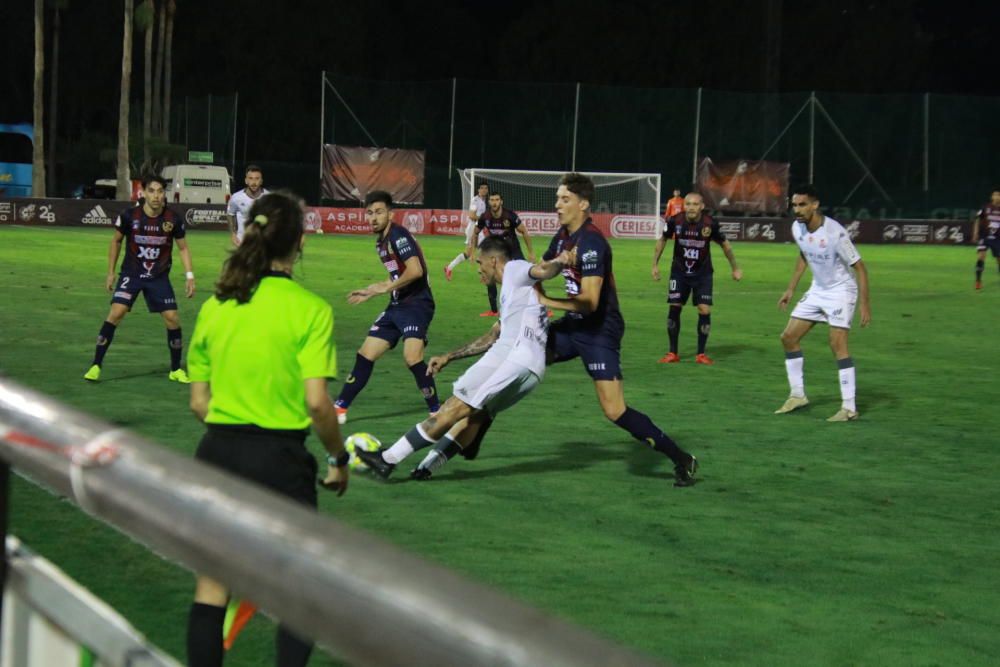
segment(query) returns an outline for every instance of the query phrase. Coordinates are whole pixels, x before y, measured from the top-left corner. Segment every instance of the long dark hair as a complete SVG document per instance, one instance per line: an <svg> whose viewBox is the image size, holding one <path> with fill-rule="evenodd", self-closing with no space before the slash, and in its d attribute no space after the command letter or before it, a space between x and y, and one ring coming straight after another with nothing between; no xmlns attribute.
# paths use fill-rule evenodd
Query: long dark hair
<svg viewBox="0 0 1000 667"><path fill-rule="evenodd" d="M259 197L249 210L243 240L225 262L220 279L216 284L215 295L220 301L235 299L241 304L248 302L261 279L269 269L273 260L286 258L298 251L303 231L303 212L299 199L284 193L270 193Z"/></svg>

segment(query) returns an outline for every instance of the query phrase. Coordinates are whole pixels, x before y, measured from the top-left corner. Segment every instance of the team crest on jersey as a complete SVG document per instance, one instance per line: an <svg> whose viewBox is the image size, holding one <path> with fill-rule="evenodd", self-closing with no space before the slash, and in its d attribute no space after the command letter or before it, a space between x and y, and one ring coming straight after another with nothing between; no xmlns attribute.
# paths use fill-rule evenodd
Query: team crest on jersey
<svg viewBox="0 0 1000 667"><path fill-rule="evenodd" d="M169 233L174 229L174 225L172 222L168 221L164 221L162 224L162 228L164 232Z"/></svg>
<svg viewBox="0 0 1000 667"><path fill-rule="evenodd" d="M510 223L507 219L503 220L503 224L504 228L508 228L510 225Z"/></svg>
<svg viewBox="0 0 1000 667"><path fill-rule="evenodd" d="M710 237L712 232L711 228L707 226L706 226L702 228L701 235L706 238Z"/></svg>

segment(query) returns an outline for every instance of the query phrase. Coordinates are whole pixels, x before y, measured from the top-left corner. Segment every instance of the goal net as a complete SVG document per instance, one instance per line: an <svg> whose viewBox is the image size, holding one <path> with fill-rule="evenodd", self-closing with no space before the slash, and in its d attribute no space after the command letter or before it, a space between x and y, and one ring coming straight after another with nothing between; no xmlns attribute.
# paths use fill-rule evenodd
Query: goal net
<svg viewBox="0 0 1000 667"><path fill-rule="evenodd" d="M628 229L636 232L613 235L650 237L659 229L660 217L661 174L640 173L580 172L591 178L595 185L595 201L591 201L591 214L602 227ZM463 209L467 211L480 184L487 184L491 192L499 192L503 198L504 206L516 212L531 232L552 233L558 229L558 221L554 209L556 193L560 180L565 172L474 168L460 171L463 182Z"/></svg>

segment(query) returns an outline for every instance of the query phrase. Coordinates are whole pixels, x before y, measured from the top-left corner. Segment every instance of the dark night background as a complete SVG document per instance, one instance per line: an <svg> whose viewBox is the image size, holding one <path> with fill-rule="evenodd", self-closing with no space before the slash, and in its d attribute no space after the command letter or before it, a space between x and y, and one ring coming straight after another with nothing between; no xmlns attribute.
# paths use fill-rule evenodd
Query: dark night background
<svg viewBox="0 0 1000 667"><path fill-rule="evenodd" d="M1000 95L997 51L1000 10L995 2L896 0L877 2L854 0L708 2L590 1L555 0L496 2L465 0L397 3L379 0L361 2L178 0L173 51L173 97L240 94L240 108L252 114L244 148L242 135L237 144L251 159L316 163L321 69L335 74L400 81L456 78L494 81L575 82L650 87L715 89L741 91L808 91ZM122 2L118 0L71 0L63 15L60 61L60 109L58 146L74 145L85 133L115 137L119 88ZM0 122L31 122L33 61L32 1L8 0L0 4L4 66L0 67ZM142 35L135 31L132 82L132 107L142 106Z"/></svg>

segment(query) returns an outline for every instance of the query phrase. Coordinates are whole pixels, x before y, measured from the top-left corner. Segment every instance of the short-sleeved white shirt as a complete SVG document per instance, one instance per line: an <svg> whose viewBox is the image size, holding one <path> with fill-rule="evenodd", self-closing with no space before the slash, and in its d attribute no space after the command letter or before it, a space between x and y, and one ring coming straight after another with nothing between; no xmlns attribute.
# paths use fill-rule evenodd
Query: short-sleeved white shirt
<svg viewBox="0 0 1000 667"><path fill-rule="evenodd" d="M237 237L242 240L245 229L247 215L254 202L261 196L269 192L262 187L257 197L251 197L244 188L231 196L227 209L227 214L235 216L237 224Z"/></svg>
<svg viewBox="0 0 1000 667"><path fill-rule="evenodd" d="M824 216L823 223L817 230L810 232L805 222L795 221L792 226L793 236L813 275L811 290L831 291L836 290L857 290L857 284L851 266L862 260L846 229L834 219Z"/></svg>
<svg viewBox="0 0 1000 667"><path fill-rule="evenodd" d="M477 194L471 201L469 208L470 213L474 213L477 220L486 212L487 204L485 200Z"/></svg>
<svg viewBox="0 0 1000 667"><path fill-rule="evenodd" d="M500 291L499 308L501 331L499 337L487 354L491 356L502 356L508 362L512 362L528 368L540 378L544 376L548 320L547 311L539 302L534 286L537 281L529 273L533 264L523 260L510 260L505 266L502 286Z"/></svg>

